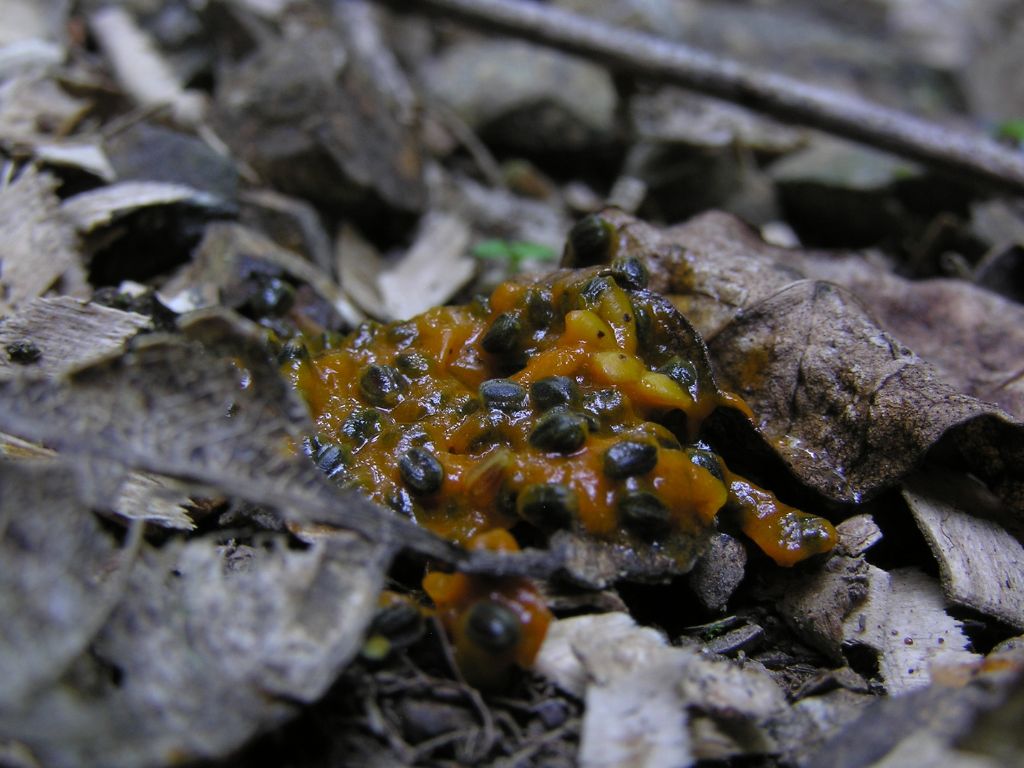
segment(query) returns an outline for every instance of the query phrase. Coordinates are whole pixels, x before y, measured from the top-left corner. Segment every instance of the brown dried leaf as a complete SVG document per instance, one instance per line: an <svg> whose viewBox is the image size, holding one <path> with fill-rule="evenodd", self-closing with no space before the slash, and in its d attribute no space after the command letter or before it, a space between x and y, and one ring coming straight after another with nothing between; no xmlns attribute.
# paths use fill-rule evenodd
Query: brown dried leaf
<svg viewBox="0 0 1024 768"><path fill-rule="evenodd" d="M343 491L330 484L297 449L305 435L313 432L302 407L266 361L248 360L252 386L241 388L242 372L225 358L209 354L200 345L169 337L149 336L126 356L81 370L63 381L20 376L0 383L0 427L13 434L47 443L67 455L204 483L254 502L272 505L295 524L319 522L351 528L386 546L409 546L449 562L459 561L462 552L412 523L374 506L354 491Z"/></svg>
<svg viewBox="0 0 1024 768"><path fill-rule="evenodd" d="M422 159L416 136L381 95L367 69L332 31L322 27L272 43L225 75L218 88L216 110L220 131L236 152L280 191L322 203L345 204L364 198L369 191L398 210L419 211L426 201Z"/></svg>
<svg viewBox="0 0 1024 768"><path fill-rule="evenodd" d="M997 404L1019 419L1024 418L1024 306L966 281L941 278L913 281L894 275L887 265L860 254L822 255L797 251L779 253L783 261L797 267L809 277L831 281L846 287L858 297L882 326L934 366L943 378L963 393Z"/></svg>
<svg viewBox="0 0 1024 768"><path fill-rule="evenodd" d="M932 367L879 327L853 296L832 284L806 280L785 251L769 247L729 215L708 214L680 227L660 231L622 214L608 213L619 230L616 255L636 254L649 263L652 289L676 295L673 301L705 336L722 385L742 395L759 418L759 430L801 482L831 498L847 502L863 500L891 486L938 446L952 451L957 464L985 480L1013 509L1024 513L1024 430L1003 411L962 393L942 379Z"/></svg>

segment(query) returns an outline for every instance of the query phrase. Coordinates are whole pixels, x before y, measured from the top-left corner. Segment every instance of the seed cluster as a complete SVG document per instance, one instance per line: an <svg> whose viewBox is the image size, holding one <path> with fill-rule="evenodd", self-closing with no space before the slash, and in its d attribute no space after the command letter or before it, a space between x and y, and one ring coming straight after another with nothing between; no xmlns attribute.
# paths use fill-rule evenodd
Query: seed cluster
<svg viewBox="0 0 1024 768"><path fill-rule="evenodd" d="M312 405L320 430L310 452L327 473L447 536L466 543L479 533L525 521L544 530L570 528L609 538L661 539L676 533L690 535L710 525L728 493L714 454L694 444L683 445L669 424L691 431L723 398L694 363L672 352L670 329L660 322L673 311L642 288L648 274L638 259L624 259L607 268L560 274L551 279L502 284L486 302L438 309L409 321L388 326L367 324L352 334L343 346L314 355L288 355L286 362L299 389Z"/></svg>
<svg viewBox="0 0 1024 768"><path fill-rule="evenodd" d="M317 421L318 433L307 444L311 457L326 474L448 538L469 545L500 539L501 548L515 547L506 530L522 522L545 532L566 529L628 547L656 545L662 553L692 553L691 542L711 527L724 504L733 506L741 528L771 557L787 565L831 547L835 536L827 522L782 504L774 496L732 473L698 436L702 421L720 405L745 410L743 403L715 386L702 341L667 301L644 290L648 272L639 260L626 258L601 267L503 283L487 298L462 306L436 308L406 322L384 325L367 322L334 347L313 354L289 353L281 361ZM497 580L485 583L460 574L431 574L424 583L451 634L466 644L458 653L470 658L529 664L547 624L541 599L527 584ZM612 234L604 222L583 220L570 239L578 255L606 246Z"/></svg>

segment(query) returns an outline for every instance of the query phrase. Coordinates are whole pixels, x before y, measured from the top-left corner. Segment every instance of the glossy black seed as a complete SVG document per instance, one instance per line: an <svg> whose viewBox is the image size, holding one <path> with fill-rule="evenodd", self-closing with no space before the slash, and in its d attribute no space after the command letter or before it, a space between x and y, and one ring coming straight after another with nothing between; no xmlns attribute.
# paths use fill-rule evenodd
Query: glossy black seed
<svg viewBox="0 0 1024 768"><path fill-rule="evenodd" d="M621 392L614 388L607 388L586 393L583 398L582 409L592 420L596 428L612 424L620 420L624 409L624 400Z"/></svg>
<svg viewBox="0 0 1024 768"><path fill-rule="evenodd" d="M402 373L409 377L414 379L422 376L429 372L430 362L423 354L415 351L398 354L395 359L395 365Z"/></svg>
<svg viewBox="0 0 1024 768"><path fill-rule="evenodd" d="M279 364L302 360L309 357L309 352L305 345L302 341L293 339L285 343L278 355L278 360Z"/></svg>
<svg viewBox="0 0 1024 768"><path fill-rule="evenodd" d="M481 600L470 608L465 618L465 635L468 640L480 649L493 654L502 654L512 651L521 640L521 629L519 619L511 609L493 600Z"/></svg>
<svg viewBox="0 0 1024 768"><path fill-rule="evenodd" d="M635 322L637 335L637 342L641 351L649 351L653 348L656 336L655 332L653 316L649 308L645 305L633 302L633 314Z"/></svg>
<svg viewBox="0 0 1024 768"><path fill-rule="evenodd" d="M502 313L496 317L481 340L481 345L485 351L494 354L506 354L515 350L519 342L522 329L520 319L514 313Z"/></svg>
<svg viewBox="0 0 1024 768"><path fill-rule="evenodd" d="M549 411L537 421L529 437L529 442L534 446L542 450L565 454L572 453L581 448L587 437L587 423L583 417L563 407L559 407Z"/></svg>
<svg viewBox="0 0 1024 768"><path fill-rule="evenodd" d="M414 606L406 602L395 602L381 609L374 617L367 632L368 636L381 635L387 638L391 643L392 649L408 647L422 636L425 628L422 613Z"/></svg>
<svg viewBox="0 0 1024 768"><path fill-rule="evenodd" d="M443 467L436 457L427 449L416 447L408 450L400 458L398 464L400 476L412 492L418 494L428 494L433 493L440 489L444 478L444 471Z"/></svg>
<svg viewBox="0 0 1024 768"><path fill-rule="evenodd" d="M520 491L516 501L516 512L523 519L541 528L568 528L575 518L578 507L577 497L573 490L562 484L545 483L528 485Z"/></svg>
<svg viewBox="0 0 1024 768"><path fill-rule="evenodd" d="M670 515L669 511L662 501L652 493L644 491L633 491L623 495L620 499L617 506L620 518L624 525L638 534L647 537L653 537L666 533L670 525Z"/></svg>
<svg viewBox="0 0 1024 768"><path fill-rule="evenodd" d="M530 388L530 397L534 405L538 410L545 411L560 405L574 405L579 399L579 390L574 380L565 376L551 376L539 380L533 383Z"/></svg>
<svg viewBox="0 0 1024 768"><path fill-rule="evenodd" d="M5 348L10 361L22 365L28 365L37 362L42 356L41 350L33 342L25 340L8 343Z"/></svg>
<svg viewBox="0 0 1024 768"><path fill-rule="evenodd" d="M645 442L625 440L611 446L605 453L603 465L604 473L609 477L615 479L621 479L645 474L653 469L657 463L657 449L655 445Z"/></svg>
<svg viewBox="0 0 1024 768"><path fill-rule="evenodd" d="M527 392L520 384L506 379L490 379L480 384L479 391L480 397L486 407L506 412L511 412L522 409L526 405Z"/></svg>
<svg viewBox="0 0 1024 768"><path fill-rule="evenodd" d="M399 373L393 366L371 364L364 369L359 381L359 387L362 394L370 404L380 407L392 407L398 403L400 395L405 385Z"/></svg>
<svg viewBox="0 0 1024 768"><path fill-rule="evenodd" d="M696 367L693 362L681 357L675 356L657 369L657 372L667 375L675 381L684 389L691 392L698 382L698 373Z"/></svg>
<svg viewBox="0 0 1024 768"><path fill-rule="evenodd" d="M414 502L410 494L406 489L398 487L393 489L386 497L386 502L389 508L402 515L409 518L414 518L415 508Z"/></svg>
<svg viewBox="0 0 1024 768"><path fill-rule="evenodd" d="M549 292L536 289L532 289L527 292L525 300L527 317L530 323L537 328L548 328L555 319L555 311Z"/></svg>
<svg viewBox="0 0 1024 768"><path fill-rule="evenodd" d="M584 307L593 307L597 304L604 293L612 288L613 284L609 278L599 276L593 278L584 286L580 292L580 296Z"/></svg>
<svg viewBox="0 0 1024 768"><path fill-rule="evenodd" d="M313 457L318 468L329 478L334 479L344 474L347 462L347 457L343 448L336 444L327 444L319 447Z"/></svg>
<svg viewBox="0 0 1024 768"><path fill-rule="evenodd" d="M716 455L712 451L698 448L688 450L691 463L706 470L714 477L720 481L724 482L724 475L719 461Z"/></svg>
<svg viewBox="0 0 1024 768"><path fill-rule="evenodd" d="M288 311L294 303L295 292L292 286L280 278L263 274L255 276L256 288L248 301L249 306L256 316L279 316Z"/></svg>
<svg viewBox="0 0 1024 768"><path fill-rule="evenodd" d="M649 279L649 274L647 269L637 257L629 257L615 260L611 266L612 276L621 287L634 290L646 289Z"/></svg>
<svg viewBox="0 0 1024 768"><path fill-rule="evenodd" d="M372 409L359 409L349 415L342 424L340 431L354 443L356 447L360 447L381 433L381 421L380 414Z"/></svg>
<svg viewBox="0 0 1024 768"><path fill-rule="evenodd" d="M568 240L574 256L575 266L587 266L605 262L610 253L613 239L613 229L610 223L606 221L596 214L591 214L578 221L571 229L568 236Z"/></svg>
<svg viewBox="0 0 1024 768"><path fill-rule="evenodd" d="M415 324L411 322L405 322L388 326L387 335L387 339L391 342L401 346L412 342L418 337L419 333Z"/></svg>
<svg viewBox="0 0 1024 768"><path fill-rule="evenodd" d="M346 335L338 331L324 331L320 337L321 346L323 350L328 351L338 349L344 346L346 342Z"/></svg>

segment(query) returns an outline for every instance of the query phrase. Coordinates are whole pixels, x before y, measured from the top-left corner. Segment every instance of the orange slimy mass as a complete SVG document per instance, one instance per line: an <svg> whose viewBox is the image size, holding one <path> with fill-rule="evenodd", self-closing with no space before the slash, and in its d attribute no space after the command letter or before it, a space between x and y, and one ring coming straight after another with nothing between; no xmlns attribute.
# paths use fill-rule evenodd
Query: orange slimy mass
<svg viewBox="0 0 1024 768"><path fill-rule="evenodd" d="M832 548L836 535L829 522L784 505L768 492L732 474L708 447L696 441L702 421L720 405L750 412L737 397L718 391L705 361L680 355L680 318L668 303L637 284L643 269L634 259L623 264L502 283L485 302L436 308L403 323L361 325L339 347L291 361L287 372L308 403L318 429L312 454L325 471L439 534L462 544L477 544L522 521L547 531L566 527L625 546L654 545L671 551L673 541L686 541L713 526L718 512L727 503L737 511L743 531L781 566ZM524 628L515 651L496 654L524 666L531 661L547 624L533 610L542 605L525 582L509 585L456 575L430 574L425 585L455 639L457 654L467 660L475 654L457 619L479 600L497 601L519 615ZM509 616L496 609L474 621L498 626Z"/></svg>

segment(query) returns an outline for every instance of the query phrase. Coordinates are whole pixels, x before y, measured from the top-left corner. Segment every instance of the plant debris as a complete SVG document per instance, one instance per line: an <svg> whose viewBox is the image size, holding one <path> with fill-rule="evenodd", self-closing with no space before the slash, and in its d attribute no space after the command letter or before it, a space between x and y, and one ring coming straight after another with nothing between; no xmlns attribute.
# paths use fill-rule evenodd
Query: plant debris
<svg viewBox="0 0 1024 768"><path fill-rule="evenodd" d="M1024 605L1024 216L1020 135L1023 9L1010 2L716 3L709 0L427 0L88 2L4 0L0 38L0 685L0 763L28 768L95 764L136 768L284 765L693 766L780 768L1018 764L1021 754ZM602 389L582 379L520 375L556 358L572 312L595 332L571 361L639 375ZM418 376L441 365L423 339L445 337L469 373L456 405ZM486 457L471 473L484 521L460 539L466 494L451 493L455 463ZM696 478L724 494L712 517L685 533L665 525L684 518ZM579 473L554 482L548 472L576 462L608 493L583 519ZM652 433L626 434L615 396L634 410L647 392L673 395L641 419ZM460 453L458 428L425 435L430 414L448 409L478 442ZM638 303L677 330L653 359L640 351L659 327ZM316 407L296 396L290 374L316 373ZM440 313L463 312L478 334L452 339ZM345 353L363 361L354 377L325 364ZM343 419L345 387L358 389L359 418ZM553 286L577 278L580 302ZM346 488L357 463L369 480ZM658 466L678 453L686 472ZM367 360L380 337L388 359Z"/></svg>

